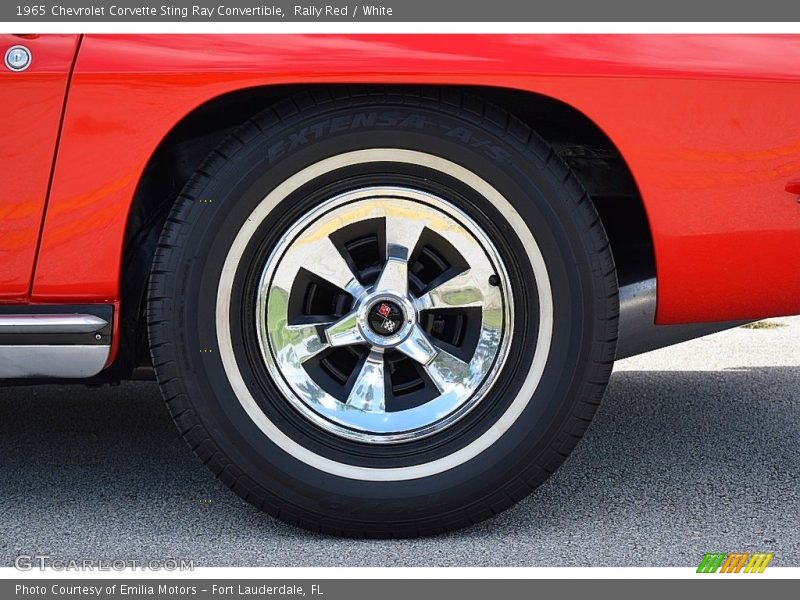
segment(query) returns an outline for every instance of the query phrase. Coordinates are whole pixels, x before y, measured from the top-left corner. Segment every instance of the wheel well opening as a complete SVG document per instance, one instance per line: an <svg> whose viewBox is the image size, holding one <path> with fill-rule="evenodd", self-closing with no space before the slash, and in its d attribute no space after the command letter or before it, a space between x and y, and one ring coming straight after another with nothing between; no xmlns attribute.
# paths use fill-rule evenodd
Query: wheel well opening
<svg viewBox="0 0 800 600"><path fill-rule="evenodd" d="M136 366L149 365L150 360L145 321L147 282L159 235L171 207L184 185L214 148L239 125L271 104L309 87L305 84L251 88L232 92L211 100L188 114L166 135L149 160L135 193L126 228L122 268L122 309L120 321L121 335L119 355L110 371L114 377L126 377ZM530 92L501 88L466 86L451 86L493 102L524 121L550 144L582 182L598 211L610 241L617 268L620 286L655 277L655 262L651 233L641 198L630 170L614 144L595 123L575 108L554 99Z"/></svg>

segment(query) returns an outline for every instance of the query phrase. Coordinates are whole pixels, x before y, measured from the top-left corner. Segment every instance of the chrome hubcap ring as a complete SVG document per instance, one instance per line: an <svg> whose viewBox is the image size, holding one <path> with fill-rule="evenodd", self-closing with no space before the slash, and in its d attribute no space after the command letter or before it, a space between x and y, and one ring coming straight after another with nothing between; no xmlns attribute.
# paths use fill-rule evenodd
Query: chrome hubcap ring
<svg viewBox="0 0 800 600"><path fill-rule="evenodd" d="M496 247L476 222L451 202L430 193L406 187L369 187L341 194L318 205L293 225L267 259L259 280L256 314L259 347L269 374L287 400L304 416L321 428L340 437L375 444L413 441L439 432L463 418L487 394L506 362L513 324L513 300L508 275ZM341 233L354 224L382 228L382 266L372 279L354 269L354 258L341 246ZM298 282L310 272L315 284L341 297L339 314L298 314L292 307L310 304L297 299L304 289ZM397 358L410 360L431 392L424 402L405 407L397 383ZM343 348L361 357L341 387L334 389L313 365ZM432 281L421 281L418 255L426 245L444 245L460 264L450 265ZM446 320L455 315L473 329L472 341L457 349L437 336L436 319Z"/></svg>

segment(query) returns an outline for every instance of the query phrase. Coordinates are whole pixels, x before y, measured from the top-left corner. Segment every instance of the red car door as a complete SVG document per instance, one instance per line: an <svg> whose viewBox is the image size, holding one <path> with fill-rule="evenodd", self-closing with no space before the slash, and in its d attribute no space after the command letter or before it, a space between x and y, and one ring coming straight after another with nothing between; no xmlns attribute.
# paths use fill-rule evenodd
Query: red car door
<svg viewBox="0 0 800 600"><path fill-rule="evenodd" d="M49 184L70 75L80 37L76 35L54 35L28 36L0 34L0 51L6 58L0 70L0 194L0 302L18 302L28 297L41 224L47 199ZM9 51L18 46L22 47L11 57ZM29 57L28 64L24 63L26 51Z"/></svg>

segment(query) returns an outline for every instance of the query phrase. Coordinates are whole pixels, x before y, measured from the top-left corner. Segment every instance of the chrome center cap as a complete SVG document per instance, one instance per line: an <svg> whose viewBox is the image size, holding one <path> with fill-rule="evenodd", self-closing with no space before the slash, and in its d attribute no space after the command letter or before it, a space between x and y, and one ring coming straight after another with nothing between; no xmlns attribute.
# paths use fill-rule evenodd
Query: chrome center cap
<svg viewBox="0 0 800 600"><path fill-rule="evenodd" d="M402 296L388 293L371 294L360 303L357 322L360 333L369 343L378 348L390 348L403 342L410 334L416 321L416 312L410 300Z"/></svg>

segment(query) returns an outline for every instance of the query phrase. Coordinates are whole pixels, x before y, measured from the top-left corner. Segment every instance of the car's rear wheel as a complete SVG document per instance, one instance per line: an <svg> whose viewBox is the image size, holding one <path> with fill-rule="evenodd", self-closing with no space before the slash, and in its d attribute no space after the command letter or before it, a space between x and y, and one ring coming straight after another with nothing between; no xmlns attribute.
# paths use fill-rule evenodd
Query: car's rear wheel
<svg viewBox="0 0 800 600"><path fill-rule="evenodd" d="M432 97L415 93L349 93L333 96L322 90L293 97L249 121L212 154L185 188L165 226L153 266L148 313L153 362L169 408L190 445L223 481L251 503L289 522L337 534L365 536L410 536L449 530L487 518L525 496L561 463L583 433L602 395L613 362L618 309L615 273L607 239L589 198L559 158L521 122L475 98L443 92Z"/></svg>

